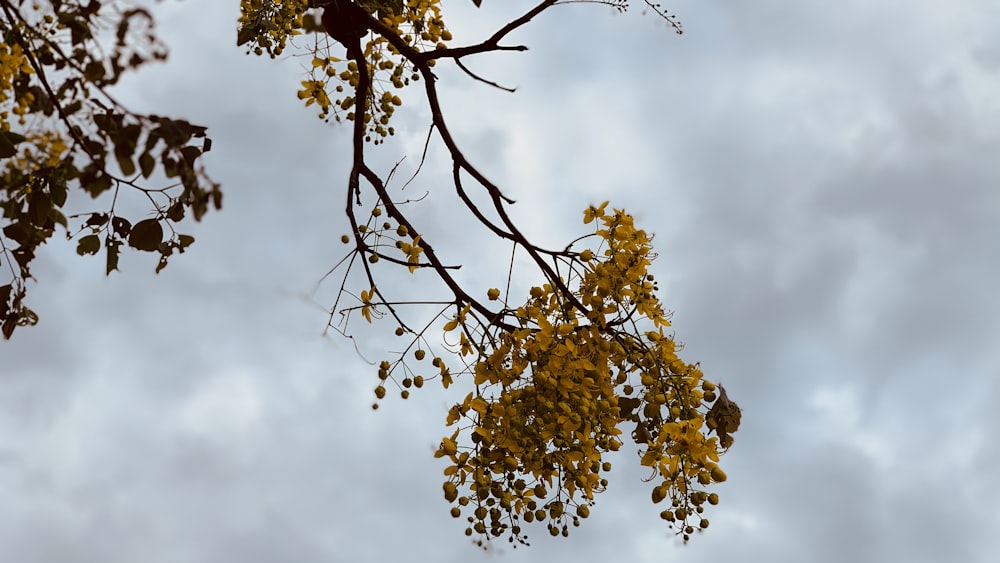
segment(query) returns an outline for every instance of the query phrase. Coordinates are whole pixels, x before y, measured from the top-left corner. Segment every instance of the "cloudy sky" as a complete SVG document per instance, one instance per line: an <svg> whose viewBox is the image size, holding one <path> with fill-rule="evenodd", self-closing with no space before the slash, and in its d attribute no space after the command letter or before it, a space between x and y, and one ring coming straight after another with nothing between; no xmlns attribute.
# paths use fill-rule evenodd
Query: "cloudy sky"
<svg viewBox="0 0 1000 563"><path fill-rule="evenodd" d="M580 212L606 199L635 213L640 225L656 233L656 272L687 361L697 361L742 404L744 415L709 531L683 546L661 522L630 451L616 457L612 483L582 527L565 540L530 528L531 548L477 550L440 495L441 463L430 454L443 433L444 407L457 398L435 387L371 411L375 373L365 361L399 345L392 338L358 343L322 336L332 288L312 289L343 252L343 193L349 158L348 128L323 123L296 98L303 59L275 61L245 55L234 43L238 1L168 1L156 7L161 30L173 49L170 62L128 79L117 93L139 110L172 115L206 125L216 144L205 162L226 190L225 209L192 228L198 243L156 277L150 256L125 255L122 273L104 278L102 259L76 257L70 245L54 243L38 258L32 304L43 320L0 346L0 559L27 563L475 561L558 561L989 562L1000 560L1000 452L991 436L1000 430L1000 298L1000 4L983 0L847 0L836 4L802 1L677 0L668 4L687 30L679 37L636 2L626 15L586 2L555 8L511 38L531 49L468 61L473 70L519 90L511 96L442 68L440 85L448 119L473 160L519 201L514 214L532 235L558 246L585 232ZM463 279L481 289L500 285L490 271L506 259L452 218L445 163L433 157L415 193L430 192L419 216L434 220L451 261L468 263ZM456 43L477 41L531 3L445 1ZM427 116L415 90L397 116L400 138L372 153L382 167L416 162Z"/></svg>

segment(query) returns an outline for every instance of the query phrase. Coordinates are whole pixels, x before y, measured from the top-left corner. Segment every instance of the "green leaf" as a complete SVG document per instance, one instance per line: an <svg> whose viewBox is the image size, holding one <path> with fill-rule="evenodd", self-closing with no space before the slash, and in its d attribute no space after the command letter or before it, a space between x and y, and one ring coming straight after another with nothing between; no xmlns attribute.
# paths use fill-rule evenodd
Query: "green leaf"
<svg viewBox="0 0 1000 563"><path fill-rule="evenodd" d="M148 179L155 168L155 158L148 152L143 152L139 158L139 166L143 177Z"/></svg>
<svg viewBox="0 0 1000 563"><path fill-rule="evenodd" d="M128 241L130 246L139 250L152 252L156 251L163 239L163 230L158 219L146 219L135 224L130 232Z"/></svg>
<svg viewBox="0 0 1000 563"><path fill-rule="evenodd" d="M78 245L76 251L79 256L96 254L100 249L100 240L98 236L93 234L82 237L78 242Z"/></svg>
<svg viewBox="0 0 1000 563"><path fill-rule="evenodd" d="M136 173L136 167L133 161L129 156L121 154L116 154L116 158L120 168L124 176L130 176Z"/></svg>

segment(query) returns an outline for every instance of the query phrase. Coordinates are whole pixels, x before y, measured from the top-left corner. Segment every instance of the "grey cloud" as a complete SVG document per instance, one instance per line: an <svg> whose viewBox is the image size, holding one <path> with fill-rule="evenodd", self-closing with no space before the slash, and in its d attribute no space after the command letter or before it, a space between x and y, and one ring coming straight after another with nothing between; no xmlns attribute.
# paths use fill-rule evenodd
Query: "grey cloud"
<svg viewBox="0 0 1000 563"><path fill-rule="evenodd" d="M729 475L709 530L681 548L661 522L630 451L616 457L612 485L588 521L565 541L531 529L532 547L479 552L467 543L440 494L440 464L431 457L451 397L434 388L371 412L374 371L347 340L321 337L330 286L309 303L301 297L341 254L345 128L322 124L297 98L299 61L273 62L245 56L218 29L233 25L235 6L212 5L191 21L189 3L158 4L175 59L126 84L123 98L208 125L216 142L208 162L226 188L226 207L192 229L199 242L157 277L147 256L125 256L125 272L102 280L99 260L80 260L68 246L53 244L37 268L41 325L4 344L0 381L0 487L4 489L0 549L25 561L370 561L411 558L449 561L571 559L580 561L747 558L774 561L991 561L996 558L995 432L997 305L997 200L994 24L974 2L896 6L851 1L833 10L802 4L758 3L675 5L688 33L681 37L637 10L618 17L585 3L559 8L511 38L532 50L481 58L469 66L520 91L510 96L480 85L442 86L451 121L473 157L520 200L516 213L530 231L558 243L582 233L581 209L607 199L636 213L641 225L658 234L656 271L688 361L700 361L708 377L722 380L744 408L743 427L724 463ZM433 191L447 182L448 168L432 158L415 193L433 190L423 215L451 257L474 257L462 278L488 288L498 249L470 237L449 237L450 195ZM382 150L386 170L402 155L413 166L425 128ZM485 6L460 9L462 21L481 29ZM360 341L365 358L396 343ZM411 127L423 114L403 108L398 117ZM821 407L823 393L848 399ZM419 277L393 278L400 291Z"/></svg>

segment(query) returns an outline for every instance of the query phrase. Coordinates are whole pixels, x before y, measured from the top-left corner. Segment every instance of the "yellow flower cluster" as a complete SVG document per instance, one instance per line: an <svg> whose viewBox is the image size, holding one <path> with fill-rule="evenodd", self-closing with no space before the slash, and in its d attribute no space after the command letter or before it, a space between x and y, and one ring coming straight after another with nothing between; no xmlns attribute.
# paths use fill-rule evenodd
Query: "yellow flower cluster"
<svg viewBox="0 0 1000 563"><path fill-rule="evenodd" d="M10 130L10 124L8 120L10 112L20 116L19 121L23 124L25 114L29 113L30 107L34 99L34 95L27 91L15 100L11 100L11 94L14 90L15 81L34 72L19 45L0 42L0 130L6 131Z"/></svg>
<svg viewBox="0 0 1000 563"><path fill-rule="evenodd" d="M720 439L707 436L716 424L705 424L716 387L695 366L681 361L673 338L663 331L671 325L656 295L656 283L647 270L653 258L650 235L634 226L633 218L621 210L607 211L607 203L586 210L584 223L597 222L597 247L576 254L568 281L585 313L550 283L532 288L525 304L504 310L505 322L484 326L471 316L469 305L444 325L445 332L458 332L456 353L474 359L461 374L471 375L475 390L449 409L446 422L455 432L442 440L435 456L449 459L443 491L455 517L467 516L467 534L489 538L504 535L523 543L522 523L543 522L551 535L563 535L589 515L597 493L604 491L608 483L603 474L612 469L604 454L621 449L624 424L634 428L630 436L641 449L641 464L655 471L659 481L651 493L654 504L670 498L672 506L660 514L687 539L696 527L707 528L703 505L717 503L718 497L699 488L726 479L719 465ZM433 359L447 388L454 379L440 358ZM395 366L383 361L378 376L384 383ZM488 290L488 299L499 300L499 289ZM727 429L735 432L739 420Z"/></svg>
<svg viewBox="0 0 1000 563"><path fill-rule="evenodd" d="M304 16L308 7L308 0L241 0L239 23L240 34L238 38L239 44L250 43L255 54L260 55L266 52L273 58L282 54L287 45L288 38L300 34L304 23Z"/></svg>
<svg viewBox="0 0 1000 563"><path fill-rule="evenodd" d="M419 79L419 75L408 61L382 35L372 33L363 50L371 85L365 105L363 118L367 132L367 140L377 143L396 132L389 124L395 108L403 103L396 91ZM241 0L240 41L249 42L256 54L268 53L273 57L281 54L286 46L288 37L300 34L303 30L323 33L318 16L308 13L308 0ZM313 58L308 78L303 81L297 96L308 106L315 104L320 108L319 118L329 120L331 113L339 122L341 110L348 121L356 119L357 101L352 94L361 79L356 61L344 61L330 53L341 48L330 41L318 40L310 48ZM443 47L452 37L441 17L440 0L358 0L357 4L376 17L407 44L419 50Z"/></svg>
<svg viewBox="0 0 1000 563"><path fill-rule="evenodd" d="M55 167L60 163L64 155L69 149L65 139L56 131L47 130L29 134L24 145L25 147L21 156L16 159L12 159L9 166L15 166L22 171L35 171L47 167Z"/></svg>

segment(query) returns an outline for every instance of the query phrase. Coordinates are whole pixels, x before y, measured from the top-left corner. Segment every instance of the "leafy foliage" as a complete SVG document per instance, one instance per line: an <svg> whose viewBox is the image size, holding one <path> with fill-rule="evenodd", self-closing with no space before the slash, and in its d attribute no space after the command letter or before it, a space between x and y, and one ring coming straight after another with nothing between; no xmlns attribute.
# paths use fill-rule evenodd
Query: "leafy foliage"
<svg viewBox="0 0 1000 563"><path fill-rule="evenodd" d="M175 227L189 212L199 221L210 207L221 207L221 193L199 166L200 155L211 147L204 128L183 120L131 112L107 92L124 73L166 58L166 49L153 32L153 17L147 10L114 2L59 0L17 3L0 0L0 147L0 266L10 274L6 284L0 285L0 324L4 338L10 338L17 326L36 324L38 317L26 304L30 266L39 248L59 229L76 240L79 255L105 254L107 274L117 269L122 245L160 254L157 272L163 268L174 251L183 252L194 238L176 232ZM139 220L123 217L117 212L119 196L137 195L151 205L153 217ZM89 200L105 201L100 208L66 217L71 194L87 195Z"/></svg>

